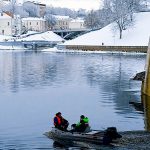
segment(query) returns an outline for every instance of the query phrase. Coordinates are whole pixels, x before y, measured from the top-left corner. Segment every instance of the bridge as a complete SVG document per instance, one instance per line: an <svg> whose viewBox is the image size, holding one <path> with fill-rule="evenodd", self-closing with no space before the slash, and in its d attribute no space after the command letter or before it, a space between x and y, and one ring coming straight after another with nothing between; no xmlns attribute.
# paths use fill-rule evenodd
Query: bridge
<svg viewBox="0 0 150 150"><path fill-rule="evenodd" d="M67 40L73 39L79 36L80 35L87 33L93 30L91 29L63 29L65 30L61 29L59 30L53 30L53 32L57 34L63 38Z"/></svg>

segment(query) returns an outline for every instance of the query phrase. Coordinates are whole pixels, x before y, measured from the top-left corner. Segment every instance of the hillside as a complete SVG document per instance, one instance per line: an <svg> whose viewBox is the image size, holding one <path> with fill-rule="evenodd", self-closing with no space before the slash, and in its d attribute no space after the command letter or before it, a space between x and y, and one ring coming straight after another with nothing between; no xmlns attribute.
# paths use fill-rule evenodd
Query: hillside
<svg viewBox="0 0 150 150"><path fill-rule="evenodd" d="M123 31L123 38L121 39L119 39L119 31L115 32L113 31L113 27L114 23L111 24L99 30L90 32L90 33L85 34L72 40L68 41L65 42L64 45L102 45L103 42L105 44L103 45L114 46L147 46L148 44L150 33L150 12L142 12L140 13L136 13L134 14L135 18L135 23L133 27Z"/></svg>

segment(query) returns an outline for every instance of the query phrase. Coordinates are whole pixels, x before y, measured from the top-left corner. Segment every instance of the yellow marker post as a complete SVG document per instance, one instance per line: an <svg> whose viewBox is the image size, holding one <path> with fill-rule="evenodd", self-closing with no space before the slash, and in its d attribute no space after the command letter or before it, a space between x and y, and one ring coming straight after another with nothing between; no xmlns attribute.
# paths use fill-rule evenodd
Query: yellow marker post
<svg viewBox="0 0 150 150"><path fill-rule="evenodd" d="M145 70L146 70L145 79L142 84L142 94L144 94L150 96L150 41L149 39L148 51L147 52L147 56Z"/></svg>

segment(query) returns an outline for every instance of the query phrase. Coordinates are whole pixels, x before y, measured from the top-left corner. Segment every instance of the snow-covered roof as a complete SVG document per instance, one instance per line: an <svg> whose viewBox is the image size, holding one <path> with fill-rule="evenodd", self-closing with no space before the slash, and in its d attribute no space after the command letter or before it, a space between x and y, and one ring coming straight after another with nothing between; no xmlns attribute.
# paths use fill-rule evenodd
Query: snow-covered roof
<svg viewBox="0 0 150 150"><path fill-rule="evenodd" d="M63 16L57 15L53 15L55 18L59 20L59 19L63 20L64 19L69 19L71 17L67 16Z"/></svg>
<svg viewBox="0 0 150 150"><path fill-rule="evenodd" d="M71 22L77 22L84 23L84 20L82 19L77 19L79 18L75 19L72 19Z"/></svg>
<svg viewBox="0 0 150 150"><path fill-rule="evenodd" d="M65 42L64 45L102 45L102 43L107 46L107 45L116 46L147 46L148 44L150 33L150 28L149 30L150 24L150 12L140 12L142 13L138 13L134 14L135 18L135 25L124 31L123 32L123 38L121 39L119 39L119 31L113 31L113 29L114 23L110 24L107 26L99 30L93 31L78 37L72 40L68 41Z"/></svg>
<svg viewBox="0 0 150 150"><path fill-rule="evenodd" d="M42 33L28 36L28 37L20 39L17 40L20 41L37 41L35 40L40 41L61 41L65 40L58 35L51 31L47 31L47 32Z"/></svg>
<svg viewBox="0 0 150 150"><path fill-rule="evenodd" d="M5 13L0 13L0 19L11 19L12 17Z"/></svg>
<svg viewBox="0 0 150 150"><path fill-rule="evenodd" d="M47 21L45 19L36 17L29 17L25 18L22 18L22 21Z"/></svg>

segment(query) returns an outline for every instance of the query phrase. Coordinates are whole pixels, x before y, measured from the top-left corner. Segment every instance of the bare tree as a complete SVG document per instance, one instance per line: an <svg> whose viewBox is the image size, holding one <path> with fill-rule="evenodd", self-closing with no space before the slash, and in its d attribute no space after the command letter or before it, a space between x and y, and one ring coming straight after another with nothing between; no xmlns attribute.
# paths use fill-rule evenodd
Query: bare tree
<svg viewBox="0 0 150 150"><path fill-rule="evenodd" d="M17 9L16 0L12 0L11 2L3 7L2 10L5 11L12 13L13 15L16 14Z"/></svg>
<svg viewBox="0 0 150 150"><path fill-rule="evenodd" d="M62 15L67 16L68 16L72 18L75 18L76 17L78 12L75 11L67 8L56 7L50 6L48 7L46 7L46 14L49 14L47 13L54 15L59 15L64 16Z"/></svg>
<svg viewBox="0 0 150 150"><path fill-rule="evenodd" d="M133 12L130 8L129 6L130 6L128 2L128 0L113 0L112 3L112 13L115 20L116 24L114 27L119 30L119 38L122 39L122 35L123 31L132 26L133 26L133 15L132 17L130 16L134 13Z"/></svg>
<svg viewBox="0 0 150 150"><path fill-rule="evenodd" d="M27 3L24 3L23 5L23 9L28 13L30 17L38 17L38 11L37 6L33 3L29 3L31 2Z"/></svg>
<svg viewBox="0 0 150 150"><path fill-rule="evenodd" d="M53 29L56 24L56 19L53 15L49 14L47 14L46 13L45 18L47 22L48 26L49 29Z"/></svg>
<svg viewBox="0 0 150 150"><path fill-rule="evenodd" d="M92 10L91 10L89 14L85 17L85 26L86 26L93 29L98 27L98 23L99 25L98 20L98 16L96 11Z"/></svg>

